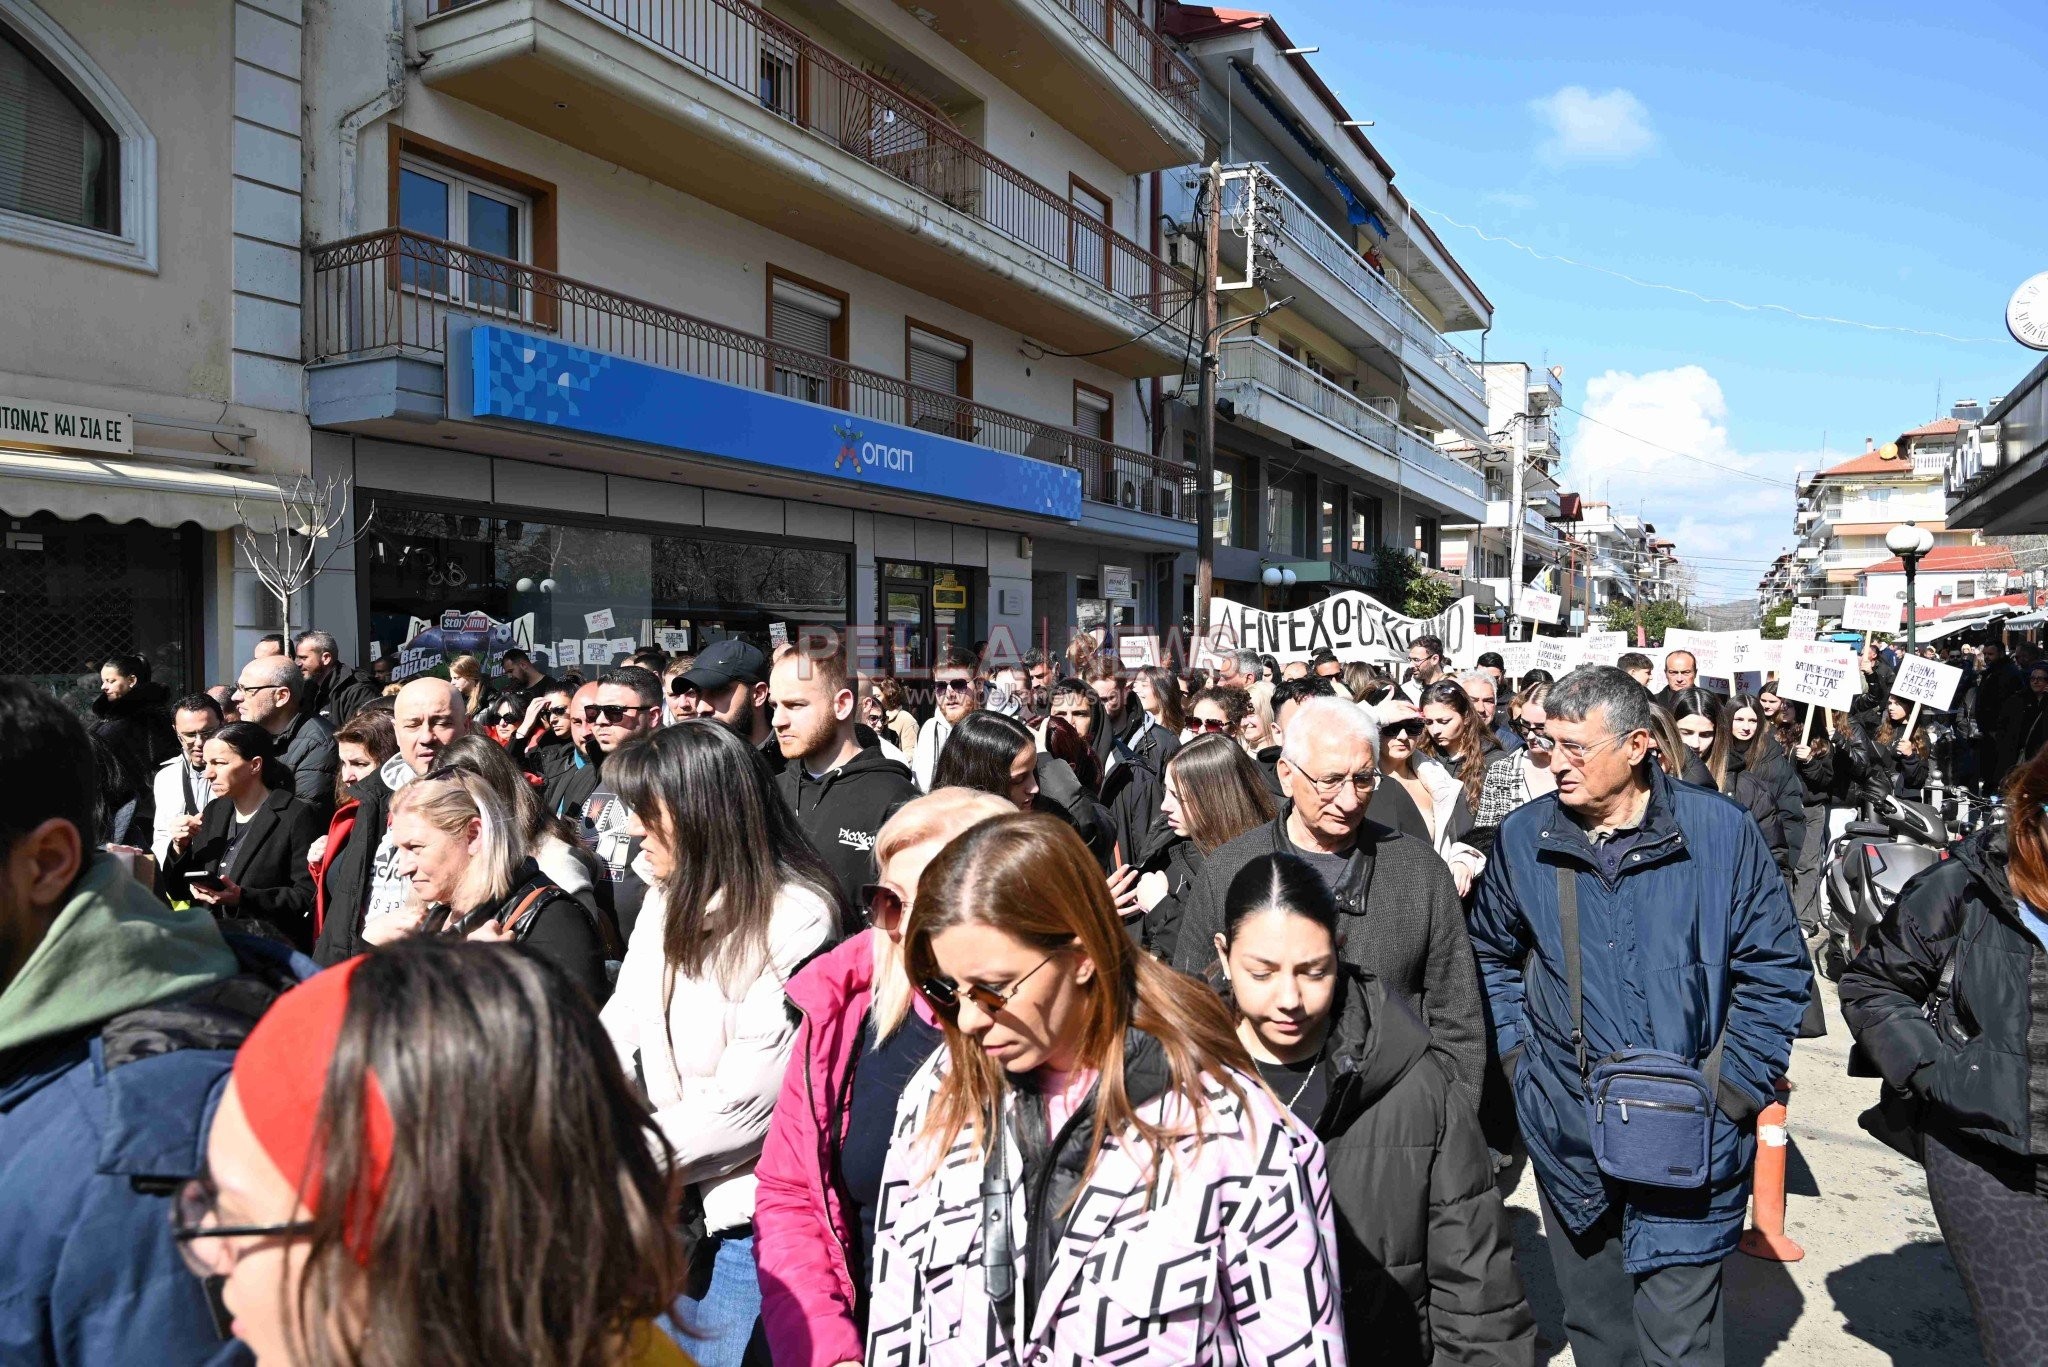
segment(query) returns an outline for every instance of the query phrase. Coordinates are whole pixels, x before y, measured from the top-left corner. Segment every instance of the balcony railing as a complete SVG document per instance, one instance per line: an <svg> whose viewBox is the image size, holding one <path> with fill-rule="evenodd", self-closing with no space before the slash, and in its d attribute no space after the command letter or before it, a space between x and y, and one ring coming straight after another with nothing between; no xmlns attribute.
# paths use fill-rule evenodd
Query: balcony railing
<svg viewBox="0 0 2048 1367"><path fill-rule="evenodd" d="M940 113L911 95L869 74L748 0L561 0L597 15L690 69L759 103L768 112L975 219L1154 315L1166 316L1184 300L1190 285L1175 268L1047 187L972 142ZM435 13L461 8L481 0L431 0Z"/></svg>
<svg viewBox="0 0 2048 1367"><path fill-rule="evenodd" d="M1048 0L1068 12L1103 43L1123 65L1143 79L1189 123L1197 121L1196 98L1200 79L1185 59L1122 0Z"/></svg>
<svg viewBox="0 0 2048 1367"><path fill-rule="evenodd" d="M1396 422L1338 384L1259 340L1241 339L1224 342L1220 349L1222 380L1250 380L1344 428L1388 454L1482 500L1486 489L1483 476L1437 451L1432 440Z"/></svg>
<svg viewBox="0 0 2048 1367"><path fill-rule="evenodd" d="M1187 466L1070 430L704 320L673 309L435 238L391 228L310 250L313 278L311 359L316 363L383 353L445 359L445 321L453 315L550 332L564 342L729 384L771 392L1079 470L1086 499L1186 521L1193 520L1193 474Z"/></svg>
<svg viewBox="0 0 2048 1367"><path fill-rule="evenodd" d="M1243 231L1248 200L1255 202L1257 217L1271 224L1282 237L1335 275L1350 291L1415 347L1419 355L1437 365L1476 399L1485 400L1484 382L1473 363L1439 333L1431 322L1335 230L1262 165L1248 164L1225 169L1222 211L1226 228Z"/></svg>

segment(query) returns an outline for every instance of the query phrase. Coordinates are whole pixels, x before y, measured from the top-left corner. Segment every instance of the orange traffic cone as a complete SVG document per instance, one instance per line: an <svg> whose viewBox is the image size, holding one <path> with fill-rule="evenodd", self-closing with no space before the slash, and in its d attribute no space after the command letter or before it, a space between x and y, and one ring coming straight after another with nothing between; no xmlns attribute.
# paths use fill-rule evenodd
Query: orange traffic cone
<svg viewBox="0 0 2048 1367"><path fill-rule="evenodd" d="M1742 1252L1764 1260L1787 1262L1803 1260L1805 1250L1785 1234L1787 1146L1790 1140L1786 1131L1788 1082L1781 1078L1777 1085L1777 1099L1760 1112L1757 1125L1758 1145L1753 1174L1753 1226L1742 1234L1738 1246Z"/></svg>

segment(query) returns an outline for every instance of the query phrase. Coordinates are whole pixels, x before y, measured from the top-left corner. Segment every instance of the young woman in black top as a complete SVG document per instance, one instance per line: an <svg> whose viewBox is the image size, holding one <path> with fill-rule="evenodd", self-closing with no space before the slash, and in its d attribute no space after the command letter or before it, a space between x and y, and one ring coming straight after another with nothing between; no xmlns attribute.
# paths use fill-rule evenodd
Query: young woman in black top
<svg viewBox="0 0 2048 1367"><path fill-rule="evenodd" d="M239 722L223 726L203 747L204 770L215 797L202 812L196 829L183 829L171 839L164 882L171 895L211 908L220 918L265 923L303 950L310 950L313 938L314 887L306 855L325 828L319 813L294 795L289 774L276 759L272 735L256 724Z"/></svg>

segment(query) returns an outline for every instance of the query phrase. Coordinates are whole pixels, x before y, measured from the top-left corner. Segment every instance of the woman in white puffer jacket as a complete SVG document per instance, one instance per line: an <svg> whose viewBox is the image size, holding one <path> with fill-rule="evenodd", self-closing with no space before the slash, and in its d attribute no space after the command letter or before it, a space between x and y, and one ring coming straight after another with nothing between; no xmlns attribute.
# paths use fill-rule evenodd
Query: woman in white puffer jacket
<svg viewBox="0 0 2048 1367"><path fill-rule="evenodd" d="M684 1181L701 1203L705 1236L696 1249L690 1292L679 1298L663 1326L702 1367L737 1367L759 1318L760 1300L753 1250L754 1169L793 1048L794 1026L784 1003L784 985L797 968L838 937L842 922L837 880L803 836L750 747L722 723L706 718L666 727L608 757L604 776L631 814L626 830L643 841L641 861L651 896L633 931L604 1021L629 1071L640 1079Z"/></svg>

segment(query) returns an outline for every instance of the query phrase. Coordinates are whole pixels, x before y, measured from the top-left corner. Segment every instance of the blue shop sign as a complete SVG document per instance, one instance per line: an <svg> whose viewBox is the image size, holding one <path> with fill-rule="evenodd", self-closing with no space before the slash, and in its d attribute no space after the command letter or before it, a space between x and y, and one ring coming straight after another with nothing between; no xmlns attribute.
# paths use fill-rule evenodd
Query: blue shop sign
<svg viewBox="0 0 2048 1367"><path fill-rule="evenodd" d="M450 384L453 417L501 419L846 481L849 493L862 488L933 496L1071 521L1081 516L1081 474L1072 468L994 450L924 430L884 423L827 407L662 368L494 325L472 327L459 353L468 359L468 385Z"/></svg>

